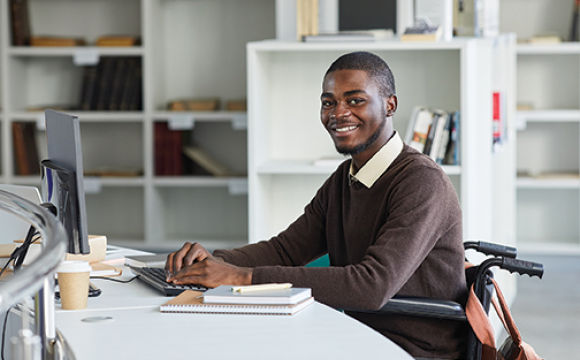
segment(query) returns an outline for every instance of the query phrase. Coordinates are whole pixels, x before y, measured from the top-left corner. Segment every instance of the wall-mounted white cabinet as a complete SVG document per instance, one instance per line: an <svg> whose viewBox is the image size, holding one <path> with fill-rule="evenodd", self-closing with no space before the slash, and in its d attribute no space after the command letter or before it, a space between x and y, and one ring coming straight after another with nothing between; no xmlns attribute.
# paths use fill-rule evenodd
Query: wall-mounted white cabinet
<svg viewBox="0 0 580 360"><path fill-rule="evenodd" d="M87 46L54 47L12 46L9 0L0 0L0 123L1 182L40 185L39 176L19 176L15 170L12 124L18 122L36 123L37 146L42 159L46 157L42 112L30 109L60 105L80 117L85 171L111 169L134 172L133 176L85 177L89 233L107 235L111 243L133 246L174 248L186 241L203 241L209 248L230 247L246 243L248 238L247 213L247 116L245 111L225 111L225 104L230 100L246 100L246 42L275 37L275 2L268 0L95 0L77 1L55 0L28 0L32 34L84 38ZM84 78L83 65L96 57L101 62L108 57L131 57L141 63L140 104L135 111L78 111ZM233 175L224 177L194 175L184 176L161 176L156 171L155 127L156 123L168 123L230 169ZM191 98L220 98L221 110L172 112L166 110L170 101ZM93 45L99 35L132 35L140 38L139 45L128 47L97 47Z"/></svg>

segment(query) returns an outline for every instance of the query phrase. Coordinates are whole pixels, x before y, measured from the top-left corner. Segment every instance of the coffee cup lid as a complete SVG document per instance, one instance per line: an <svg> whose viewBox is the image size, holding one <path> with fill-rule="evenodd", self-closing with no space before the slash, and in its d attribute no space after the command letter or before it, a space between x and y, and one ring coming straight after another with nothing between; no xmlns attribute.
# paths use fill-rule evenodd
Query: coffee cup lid
<svg viewBox="0 0 580 360"><path fill-rule="evenodd" d="M80 260L66 260L61 262L57 268L56 273L65 273L86 272L90 272L92 269L88 261Z"/></svg>

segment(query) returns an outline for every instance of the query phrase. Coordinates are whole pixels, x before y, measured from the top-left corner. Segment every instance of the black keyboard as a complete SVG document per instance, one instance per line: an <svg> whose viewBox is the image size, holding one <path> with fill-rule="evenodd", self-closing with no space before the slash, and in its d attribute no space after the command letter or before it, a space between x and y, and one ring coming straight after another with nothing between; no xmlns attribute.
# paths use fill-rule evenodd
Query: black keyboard
<svg viewBox="0 0 580 360"><path fill-rule="evenodd" d="M138 279L142 281L165 294L165 296L175 296L186 290L191 290L204 291L208 289L202 286L189 284L185 285L178 285L166 282L166 274L164 268L146 267L130 267L134 274L139 275Z"/></svg>

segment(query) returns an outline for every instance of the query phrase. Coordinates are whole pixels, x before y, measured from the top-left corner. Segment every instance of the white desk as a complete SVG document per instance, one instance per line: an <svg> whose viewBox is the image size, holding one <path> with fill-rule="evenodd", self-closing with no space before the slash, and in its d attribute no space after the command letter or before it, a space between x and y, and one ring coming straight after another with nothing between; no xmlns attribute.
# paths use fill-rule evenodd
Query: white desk
<svg viewBox="0 0 580 360"><path fill-rule="evenodd" d="M63 334L79 360L102 359L167 359L172 357L206 359L293 359L375 359L408 360L412 358L395 344L377 332L344 314L317 302L293 316L201 314L182 314L160 313L159 306L170 299L137 280L126 285L98 279L92 281L104 291L99 298L89 298L88 308L80 311L63 311L58 304L55 318L57 327ZM84 318L109 315L113 320L95 323L83 322ZM130 270L124 268L123 279L131 278Z"/></svg>

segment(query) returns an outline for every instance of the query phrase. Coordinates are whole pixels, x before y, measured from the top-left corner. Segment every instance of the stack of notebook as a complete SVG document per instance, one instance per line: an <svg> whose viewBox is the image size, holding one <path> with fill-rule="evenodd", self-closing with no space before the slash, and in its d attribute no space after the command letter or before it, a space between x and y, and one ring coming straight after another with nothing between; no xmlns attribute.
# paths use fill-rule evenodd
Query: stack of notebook
<svg viewBox="0 0 580 360"><path fill-rule="evenodd" d="M185 291L160 307L161 312L188 313L219 313L230 314L291 315L305 308L314 302L310 288L285 288L267 287L256 285L245 287L237 287L229 285L225 285L202 292L190 290Z"/></svg>

